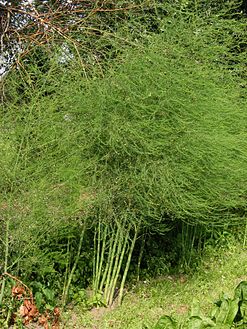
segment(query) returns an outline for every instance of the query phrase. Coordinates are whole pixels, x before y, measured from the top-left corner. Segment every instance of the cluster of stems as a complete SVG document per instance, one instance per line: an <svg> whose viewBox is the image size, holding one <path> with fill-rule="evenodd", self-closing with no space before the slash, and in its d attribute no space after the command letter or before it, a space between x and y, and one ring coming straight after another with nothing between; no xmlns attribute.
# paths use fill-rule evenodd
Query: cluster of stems
<svg viewBox="0 0 247 329"><path fill-rule="evenodd" d="M132 254L136 242L138 230L136 226L126 218L122 220L116 220L110 223L103 223L99 221L98 225L95 230L94 242L95 250L94 264L93 285L93 291L95 295L100 293L102 296L102 304L108 306L112 305L116 296L118 296L118 303L120 304L123 298L124 286L129 268Z"/></svg>

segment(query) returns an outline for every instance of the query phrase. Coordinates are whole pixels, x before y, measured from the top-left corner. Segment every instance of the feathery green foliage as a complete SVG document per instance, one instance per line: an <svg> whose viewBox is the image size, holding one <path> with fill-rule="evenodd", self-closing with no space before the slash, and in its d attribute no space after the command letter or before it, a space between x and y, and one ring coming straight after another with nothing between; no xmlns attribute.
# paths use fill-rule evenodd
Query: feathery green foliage
<svg viewBox="0 0 247 329"><path fill-rule="evenodd" d="M159 21L158 33L142 32L143 40L133 42L135 30L129 39L133 46L124 51L103 73L98 67L87 79L83 70L74 62L66 66L57 65L56 58L50 58L48 73L44 76L37 66L31 67L30 81L25 78L20 83L21 73L13 73L19 80L9 95L9 101L1 116L1 142L4 146L1 161L3 168L7 168L1 178L1 206L3 213L1 224L7 237L11 230L7 253L0 255L7 263L5 270L46 283L52 280L59 292L64 287L67 299L70 282L83 286L93 282L95 293L112 284L108 292L104 291L108 303L112 302L115 288L120 285L121 297L136 239L145 232L163 234L175 228L177 224L216 226L222 227L245 224L246 208L247 147L246 124L247 120L246 102L241 83L242 61L238 59L240 69L231 69L229 62L231 40L227 31L216 44L210 42L226 29L221 18L208 27L198 15L179 21L184 14L177 19L173 14ZM106 239L102 233L120 237L116 246ZM240 31L241 21L238 26L230 19L231 29ZM121 28L116 36L122 37L126 31ZM20 100L20 89L24 98ZM114 257L116 262L109 265Z"/></svg>

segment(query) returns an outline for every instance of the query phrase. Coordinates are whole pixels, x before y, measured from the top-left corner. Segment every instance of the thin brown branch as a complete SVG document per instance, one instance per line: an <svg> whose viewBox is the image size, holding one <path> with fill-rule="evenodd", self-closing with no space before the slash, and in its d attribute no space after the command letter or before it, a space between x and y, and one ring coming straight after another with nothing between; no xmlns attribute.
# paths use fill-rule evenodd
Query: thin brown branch
<svg viewBox="0 0 247 329"><path fill-rule="evenodd" d="M21 280L7 272L5 272L2 274L2 278L3 276L7 276L9 277L23 286L29 293L30 299L32 304L34 304L34 301L32 292L28 286L24 284Z"/></svg>

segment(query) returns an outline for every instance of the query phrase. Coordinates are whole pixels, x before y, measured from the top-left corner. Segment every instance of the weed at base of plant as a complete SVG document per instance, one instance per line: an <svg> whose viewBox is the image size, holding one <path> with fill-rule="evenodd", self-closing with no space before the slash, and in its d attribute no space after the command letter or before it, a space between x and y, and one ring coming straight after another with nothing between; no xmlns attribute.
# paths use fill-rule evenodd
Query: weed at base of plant
<svg viewBox="0 0 247 329"><path fill-rule="evenodd" d="M204 329L208 328L223 329L229 329L237 327L242 329L246 328L247 324L247 281L242 281L236 288L232 299L227 296L223 294L219 300L215 302L209 316L202 315L199 304L195 299L192 306L189 318L182 323L178 322L171 317L166 315L161 317L157 323L151 329L177 329L181 328L185 329L196 328Z"/></svg>

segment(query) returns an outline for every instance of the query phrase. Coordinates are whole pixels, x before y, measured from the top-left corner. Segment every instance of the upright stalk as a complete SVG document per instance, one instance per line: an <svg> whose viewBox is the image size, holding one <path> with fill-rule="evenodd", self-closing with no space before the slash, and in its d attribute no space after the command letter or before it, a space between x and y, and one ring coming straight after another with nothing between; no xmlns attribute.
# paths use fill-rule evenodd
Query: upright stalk
<svg viewBox="0 0 247 329"><path fill-rule="evenodd" d="M10 222L9 217L6 221L5 239L4 245L5 249L4 264L3 272L6 273L8 269L8 265L9 251L9 228ZM0 296L0 305L2 305L2 303L4 295L6 280L5 276L2 277L2 282Z"/></svg>
<svg viewBox="0 0 247 329"><path fill-rule="evenodd" d="M120 231L118 227L116 234L115 235L115 239L113 245L112 251L110 257L109 265L108 269L107 274L104 291L104 297L107 303L107 297L109 292L110 286L111 277L113 266L114 261L116 253L116 250L118 242Z"/></svg>
<svg viewBox="0 0 247 329"><path fill-rule="evenodd" d="M137 282L139 281L140 277L140 271L141 263L143 255L146 239L146 235L145 232L141 238L141 243L140 252L138 257L137 270Z"/></svg>
<svg viewBox="0 0 247 329"><path fill-rule="evenodd" d="M99 280L98 275L99 277L99 270L100 254L101 236L101 221L99 221L97 230L95 234L95 243L94 241L95 248L94 246L96 254L95 255L95 266L94 264L95 270L94 277L93 288L94 294L96 294L98 289L98 285L97 283Z"/></svg>
<svg viewBox="0 0 247 329"><path fill-rule="evenodd" d="M243 242L243 247L247 246L246 245L247 229L247 221L246 219L245 230Z"/></svg>
<svg viewBox="0 0 247 329"><path fill-rule="evenodd" d="M188 262L187 266L188 265L189 267L191 262L193 250L194 247L196 234L197 230L197 226L194 226L193 228L192 226L193 232L192 240L191 237L190 238L191 240L190 251Z"/></svg>
<svg viewBox="0 0 247 329"><path fill-rule="evenodd" d="M64 278L65 276L64 281L62 296L62 302L65 295L66 288L68 280L68 276L70 265L70 238L68 238L67 244L67 248L66 255L67 253L66 262L66 268ZM64 302L61 303L64 304Z"/></svg>
<svg viewBox="0 0 247 329"><path fill-rule="evenodd" d="M96 270L94 278L94 285L93 283L94 289L94 293L96 294L100 289L100 283L102 270L105 257L106 249L106 244L108 229L107 225L106 225L103 231L102 238L98 234L98 239L102 240L102 244L101 241L98 241L97 255L97 259Z"/></svg>
<svg viewBox="0 0 247 329"><path fill-rule="evenodd" d="M127 262L124 271L120 287L119 293L118 304L120 305L122 303L124 287L127 276L129 269L130 264L133 251L137 239L138 231L138 227L135 227L134 236L132 240L132 241L128 255Z"/></svg>
<svg viewBox="0 0 247 329"><path fill-rule="evenodd" d="M67 284L65 288L64 294L62 300L62 306L64 307L66 304L67 299L71 282L75 271L76 269L80 258L82 246L83 241L85 232L85 223L82 231L80 235L80 238L78 247L77 252L73 266L70 273L69 274Z"/></svg>
<svg viewBox="0 0 247 329"><path fill-rule="evenodd" d="M110 237L109 245L108 254L106 262L105 267L101 280L99 288L99 291L103 291L103 289L106 279L107 276L110 263L110 261L112 253L115 235L112 234L111 239Z"/></svg>
<svg viewBox="0 0 247 329"><path fill-rule="evenodd" d="M117 286L117 282L121 268L122 268L123 261L127 247L128 242L129 238L130 226L126 229L125 236L123 246L121 242L121 245L119 249L118 257L117 257L115 265L116 265L115 270L112 275L111 288L111 289L108 302L110 306L113 302L114 297L116 286ZM121 255L120 253L121 251Z"/></svg>

